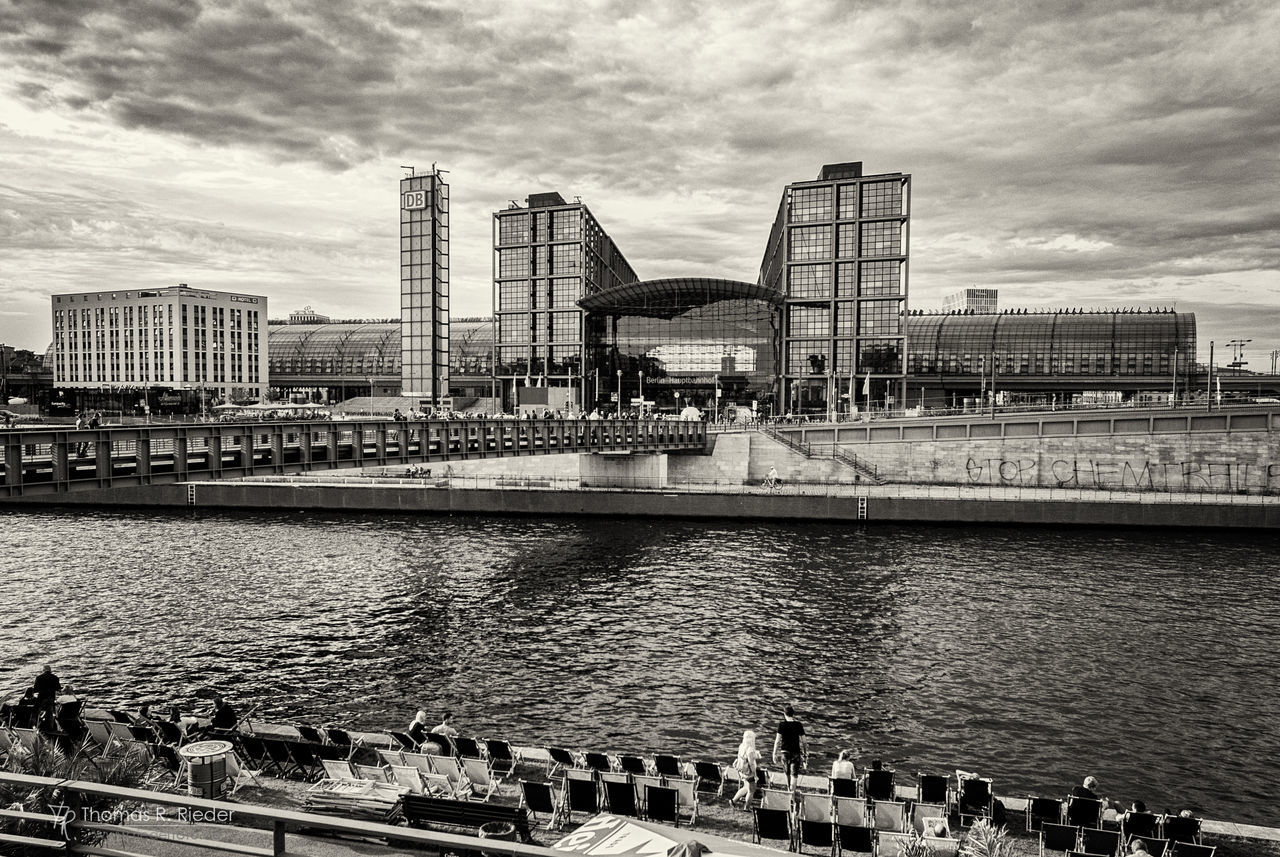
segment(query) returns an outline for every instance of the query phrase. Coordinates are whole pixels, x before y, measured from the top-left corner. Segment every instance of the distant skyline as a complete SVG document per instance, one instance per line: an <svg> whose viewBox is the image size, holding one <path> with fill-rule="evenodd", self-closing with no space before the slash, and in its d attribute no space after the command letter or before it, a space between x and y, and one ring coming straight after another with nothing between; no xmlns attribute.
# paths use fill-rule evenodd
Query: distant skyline
<svg viewBox="0 0 1280 857"><path fill-rule="evenodd" d="M1034 2L1013 4L897 2L488 2L445 3L119 2L103 5L0 1L0 343L43 352L51 339L49 295L67 291L190 286L266 294L274 318L308 305L335 318L398 316L398 181L404 165L443 168L451 187L451 315L488 315L491 310L491 213L532 193L554 190L587 203L642 278L688 275L754 280L783 186L816 177L821 164L861 159L867 173L912 173L911 309L941 308L945 294L970 286L999 288L1002 308L1172 307L1197 314L1202 360L1211 340L1248 339L1249 369L1266 370L1280 341L1280 57L1280 9L1270 2Z"/></svg>

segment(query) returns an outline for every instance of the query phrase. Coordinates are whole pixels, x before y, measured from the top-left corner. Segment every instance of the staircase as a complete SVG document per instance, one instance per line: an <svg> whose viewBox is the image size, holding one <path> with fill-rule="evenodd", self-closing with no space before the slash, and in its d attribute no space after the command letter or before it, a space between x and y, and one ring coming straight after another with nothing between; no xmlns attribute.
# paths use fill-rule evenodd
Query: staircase
<svg viewBox="0 0 1280 857"><path fill-rule="evenodd" d="M829 458L849 468L863 480L879 485L887 484L887 480L880 476L876 465L859 458L856 454L844 451L835 445L816 451L808 441L796 441L788 435L777 431L774 427L766 425L759 428L766 436L808 459L819 458Z"/></svg>

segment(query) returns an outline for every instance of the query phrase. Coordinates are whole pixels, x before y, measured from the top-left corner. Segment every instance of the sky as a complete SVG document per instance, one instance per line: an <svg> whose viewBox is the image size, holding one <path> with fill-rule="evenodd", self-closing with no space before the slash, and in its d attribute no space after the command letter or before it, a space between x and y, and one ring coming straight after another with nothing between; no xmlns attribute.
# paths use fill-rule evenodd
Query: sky
<svg viewBox="0 0 1280 857"><path fill-rule="evenodd" d="M0 342L43 352L50 340L50 294L175 284L267 295L273 318L307 306L335 318L390 318L398 313L398 180L408 167L445 169L451 192L451 311L454 317L491 314L491 213L543 190L583 199L643 279L685 275L755 280L784 185L815 178L823 164L862 160L865 173L911 173L910 307L939 309L946 294L969 285L999 288L1001 307L1165 307L1197 313L1202 360L1213 340L1249 339L1250 369L1267 368L1280 339L1280 5L1272 0L1152 3L1079 0L1004 3L835 0L402 2L395 0L321 2L142 0L0 0Z"/></svg>

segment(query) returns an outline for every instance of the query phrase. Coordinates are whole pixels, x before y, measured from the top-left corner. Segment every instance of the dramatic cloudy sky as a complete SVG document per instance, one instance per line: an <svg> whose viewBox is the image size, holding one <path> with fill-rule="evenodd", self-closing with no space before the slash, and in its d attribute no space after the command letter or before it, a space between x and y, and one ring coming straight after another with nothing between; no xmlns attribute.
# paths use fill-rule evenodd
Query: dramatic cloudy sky
<svg viewBox="0 0 1280 857"><path fill-rule="evenodd" d="M862 159L867 171L913 174L911 306L929 308L959 286L996 286L1004 306L1171 306L1198 313L1203 353L1209 339L1250 338L1255 369L1280 342L1280 8L1273 0L1151 3L1079 0L1007 3L829 0L702 2L465 0L457 3L126 0L0 0L0 341L42 350L49 341L48 294L60 291L187 284L268 294L275 317L308 304L335 317L387 317L397 314L397 182L403 165L447 168L452 190L453 314L488 314L490 307L490 213L534 191L554 190L586 201L644 278L697 273L754 280L782 186L811 178L823 163Z"/></svg>

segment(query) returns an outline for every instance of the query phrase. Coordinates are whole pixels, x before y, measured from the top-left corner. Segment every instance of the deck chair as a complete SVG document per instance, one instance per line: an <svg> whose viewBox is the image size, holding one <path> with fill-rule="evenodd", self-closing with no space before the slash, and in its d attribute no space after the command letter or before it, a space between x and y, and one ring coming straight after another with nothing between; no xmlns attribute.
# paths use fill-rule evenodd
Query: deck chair
<svg viewBox="0 0 1280 857"><path fill-rule="evenodd" d="M829 794L834 797L854 798L858 798L858 780L850 778L829 778Z"/></svg>
<svg viewBox="0 0 1280 857"><path fill-rule="evenodd" d="M1171 857L1213 857L1216 850L1216 846L1206 846L1199 844L1185 842L1181 840L1170 842L1170 853Z"/></svg>
<svg viewBox="0 0 1280 857"><path fill-rule="evenodd" d="M414 747L404 749L416 749L429 755L438 755L457 756L457 751L452 739L448 736L440 733L430 732L426 737L422 744ZM440 747L440 753L431 753L428 747L433 743Z"/></svg>
<svg viewBox="0 0 1280 857"><path fill-rule="evenodd" d="M642 810L648 813L644 804L647 800L646 794L646 790L651 787L656 788L667 788L665 778L657 775L649 774L636 775L632 774L632 779L636 786L638 794L642 802Z"/></svg>
<svg viewBox="0 0 1280 857"><path fill-rule="evenodd" d="M677 811L687 811L689 818L689 827L695 827L699 814L699 803L697 793L697 779L667 778L667 784L677 792Z"/></svg>
<svg viewBox="0 0 1280 857"><path fill-rule="evenodd" d="M241 761L234 751L226 755L226 768L229 779L228 784L228 795L234 795L240 788L250 784L256 787L261 787L261 783L258 777L258 772L251 769Z"/></svg>
<svg viewBox="0 0 1280 857"><path fill-rule="evenodd" d="M112 721L105 721L104 724L113 742L130 741L136 739L131 729L129 724ZM14 729L15 733L22 731Z"/></svg>
<svg viewBox="0 0 1280 857"><path fill-rule="evenodd" d="M11 754L17 752L21 754L19 747L5 725L0 724L0 755L4 755L6 758Z"/></svg>
<svg viewBox="0 0 1280 857"><path fill-rule="evenodd" d="M93 741L103 748L104 753L112 742L112 737L107 728L107 721L94 720L85 721L89 735Z"/></svg>
<svg viewBox="0 0 1280 857"><path fill-rule="evenodd" d="M793 787L790 782L785 771L769 769L765 771L767 784L769 788L784 790L791 790Z"/></svg>
<svg viewBox="0 0 1280 857"><path fill-rule="evenodd" d="M359 778L375 782L387 783L392 781L391 773L389 768L384 766L373 766L353 763L353 766Z"/></svg>
<svg viewBox="0 0 1280 857"><path fill-rule="evenodd" d="M314 753L322 760L348 761L351 754L349 748L338 745L328 744L311 744Z"/></svg>
<svg viewBox="0 0 1280 857"><path fill-rule="evenodd" d="M454 746L458 757L463 758L479 759L483 758L483 753L476 738L468 737L458 737L453 739Z"/></svg>
<svg viewBox="0 0 1280 857"><path fill-rule="evenodd" d="M504 770L504 776L509 776L514 772L518 759L516 753L508 741L496 739L484 739L485 752L489 761L491 770L496 772L500 770Z"/></svg>
<svg viewBox="0 0 1280 857"><path fill-rule="evenodd" d="M675 789L665 786L646 785L644 789L645 817L652 821L667 823L677 826L679 821L678 794Z"/></svg>
<svg viewBox="0 0 1280 857"><path fill-rule="evenodd" d="M1201 844L1201 820L1197 818L1186 818L1179 816L1172 816L1165 814L1161 819L1160 830L1162 837L1173 843Z"/></svg>
<svg viewBox="0 0 1280 857"><path fill-rule="evenodd" d="M1155 838L1133 837L1140 838L1146 844L1148 852L1152 857L1165 857L1165 855L1171 855L1170 840L1159 838ZM1130 840L1126 840L1126 849L1129 841Z"/></svg>
<svg viewBox="0 0 1280 857"><path fill-rule="evenodd" d="M345 729L330 726L325 728L325 734L330 744L346 748L347 752L347 758L351 758L361 743L347 732Z"/></svg>
<svg viewBox="0 0 1280 857"><path fill-rule="evenodd" d="M416 767L404 765L391 765L390 769L393 783L408 788L411 793L419 795L426 794L426 786L420 772Z"/></svg>
<svg viewBox="0 0 1280 857"><path fill-rule="evenodd" d="M279 770L281 778L286 778L292 773L300 770L289 749L288 745L282 739L261 738L262 743L271 761Z"/></svg>
<svg viewBox="0 0 1280 857"><path fill-rule="evenodd" d="M398 765L402 766L407 765L404 752L397 749L377 749L376 753L383 765Z"/></svg>
<svg viewBox="0 0 1280 857"><path fill-rule="evenodd" d="M1042 823L1040 834L1040 851L1041 857L1047 852L1065 852L1078 850L1079 844L1080 826L1068 825L1046 822Z"/></svg>
<svg viewBox="0 0 1280 857"><path fill-rule="evenodd" d="M486 762L478 758L461 757L459 761L462 769L462 774L471 787L472 796L487 802L497 790L500 780L491 776L491 772Z"/></svg>
<svg viewBox="0 0 1280 857"><path fill-rule="evenodd" d="M173 779L168 787L176 787L180 785L188 770L187 760L180 755L173 746L161 743L153 743L150 748L153 760Z"/></svg>
<svg viewBox="0 0 1280 857"><path fill-rule="evenodd" d="M699 787L708 792L714 788L718 797L723 794L725 782L722 767L714 762L699 760L692 762L695 775L699 783Z"/></svg>
<svg viewBox="0 0 1280 857"><path fill-rule="evenodd" d="M624 780L618 780L610 779L603 782L607 810L610 814L621 816L640 817L639 801L635 783L631 780L629 775L623 774Z"/></svg>
<svg viewBox="0 0 1280 857"><path fill-rule="evenodd" d="M889 801L896 801L896 792L894 782L894 772L889 770L876 770L872 769L865 772L862 789L864 796L874 801L884 800Z"/></svg>
<svg viewBox="0 0 1280 857"><path fill-rule="evenodd" d="M186 740L186 735L179 724L166 720L155 720L154 723L157 732L164 742L174 746L181 746Z"/></svg>
<svg viewBox="0 0 1280 857"><path fill-rule="evenodd" d="M917 791L916 802L926 804L938 804L945 805L949 804L949 777L942 775L918 773Z"/></svg>
<svg viewBox="0 0 1280 857"><path fill-rule="evenodd" d="M835 819L838 826L860 827L874 829L871 823L870 802L863 798L833 798L833 806L835 814Z"/></svg>
<svg viewBox="0 0 1280 857"><path fill-rule="evenodd" d="M560 815L563 807L563 797L551 783L520 780L520 799L519 806L527 811L533 816L543 815L549 817L545 827L550 830L561 825Z"/></svg>
<svg viewBox="0 0 1280 857"><path fill-rule="evenodd" d="M669 754L654 754L653 758L654 768L655 772L662 776L680 778L684 776L681 767L680 757Z"/></svg>
<svg viewBox="0 0 1280 857"><path fill-rule="evenodd" d="M10 731L24 752L29 754L35 752L39 741L43 740L39 733L33 728L29 728L13 727ZM132 740L132 735L126 735L125 740Z"/></svg>
<svg viewBox="0 0 1280 857"><path fill-rule="evenodd" d="M993 792L991 779L977 776L962 776L957 772L956 806L961 826L965 826L965 819L990 818L993 811Z"/></svg>
<svg viewBox="0 0 1280 857"><path fill-rule="evenodd" d="M761 806L768 809L784 810L788 812L792 811L794 807L794 793L786 789L763 788L758 790L761 801Z"/></svg>
<svg viewBox="0 0 1280 857"><path fill-rule="evenodd" d="M322 764L326 777L335 780L353 780L361 778L358 773L354 768L351 762L347 761L331 760L323 760Z"/></svg>
<svg viewBox="0 0 1280 857"><path fill-rule="evenodd" d="M1139 838L1146 840L1158 838L1159 817L1156 813L1128 811L1120 816L1120 828L1125 844L1132 838Z"/></svg>
<svg viewBox="0 0 1280 857"><path fill-rule="evenodd" d="M606 754L593 751L587 751L583 753L583 761L586 768L600 772L612 771L612 766Z"/></svg>
<svg viewBox="0 0 1280 857"><path fill-rule="evenodd" d="M797 850L803 851L804 846L808 845L833 852L835 847L835 834L832 796L806 793L800 796L796 820L798 839Z"/></svg>
<svg viewBox="0 0 1280 857"><path fill-rule="evenodd" d="M299 725L294 727L299 734L300 738L304 741L315 744L325 744L325 739L321 732L316 728L308 725Z"/></svg>
<svg viewBox="0 0 1280 857"><path fill-rule="evenodd" d="M467 791L461 766L456 758L452 756L436 755L427 755L433 773L446 777L450 784L455 796L462 797Z"/></svg>
<svg viewBox="0 0 1280 857"><path fill-rule="evenodd" d="M236 742L242 757L249 765L256 765L262 770L269 773L273 771L279 774L279 767L272 759L262 739L256 736L240 735Z"/></svg>
<svg viewBox="0 0 1280 857"><path fill-rule="evenodd" d="M1087 853L1102 855L1106 857L1117 857L1122 841L1122 834L1118 831L1086 827L1081 830L1081 850Z"/></svg>
<svg viewBox="0 0 1280 857"><path fill-rule="evenodd" d="M313 747L310 743L301 741L286 741L285 744L304 779L318 778L323 769L320 757L314 752Z"/></svg>
<svg viewBox="0 0 1280 857"><path fill-rule="evenodd" d="M546 747L548 758L547 776L551 777L558 771L566 771L577 767L578 765L571 752L565 748L557 747Z"/></svg>
<svg viewBox="0 0 1280 857"><path fill-rule="evenodd" d="M946 826L948 813L946 804L933 804L917 803L911 809L911 819L912 829L922 836L937 836L936 827L939 821ZM934 826L929 829L925 829L928 823Z"/></svg>
<svg viewBox="0 0 1280 857"><path fill-rule="evenodd" d="M915 839L915 833L909 833L886 831L877 831L875 857L899 857L903 852Z"/></svg>
<svg viewBox="0 0 1280 857"><path fill-rule="evenodd" d="M407 734L401 731L387 730L385 733L391 741L393 748L398 747L403 750L416 751L419 745Z"/></svg>
<svg viewBox="0 0 1280 857"><path fill-rule="evenodd" d="M1065 817L1066 823L1079 827L1089 827L1096 828L1100 826L1104 804L1100 800L1074 796L1069 796L1066 803Z"/></svg>
<svg viewBox="0 0 1280 857"><path fill-rule="evenodd" d="M759 807L753 810L753 841L758 844L764 840L785 841L789 850L793 847L794 838L791 823L791 816L790 811Z"/></svg>
<svg viewBox="0 0 1280 857"><path fill-rule="evenodd" d="M910 826L907 804L905 802L881 800L873 801L872 812L873 826L880 831L902 833L907 832Z"/></svg>
<svg viewBox="0 0 1280 857"><path fill-rule="evenodd" d="M1025 814L1026 820L1026 830L1030 832L1040 830L1044 823L1060 824L1063 819L1063 802L1058 799L1040 797L1028 795Z"/></svg>
<svg viewBox="0 0 1280 857"><path fill-rule="evenodd" d="M840 853L846 852L868 854L874 853L876 840L876 833L874 829L863 826L837 824L835 829Z"/></svg>
<svg viewBox="0 0 1280 857"><path fill-rule="evenodd" d="M644 775L648 773L648 770L643 759L638 756L632 755L618 755L618 767L623 771L635 775Z"/></svg>
<svg viewBox="0 0 1280 857"><path fill-rule="evenodd" d="M566 790L567 819L571 824L573 812L583 812L590 816L600 813L600 801L599 786L592 771L574 769L566 772L565 786Z"/></svg>

